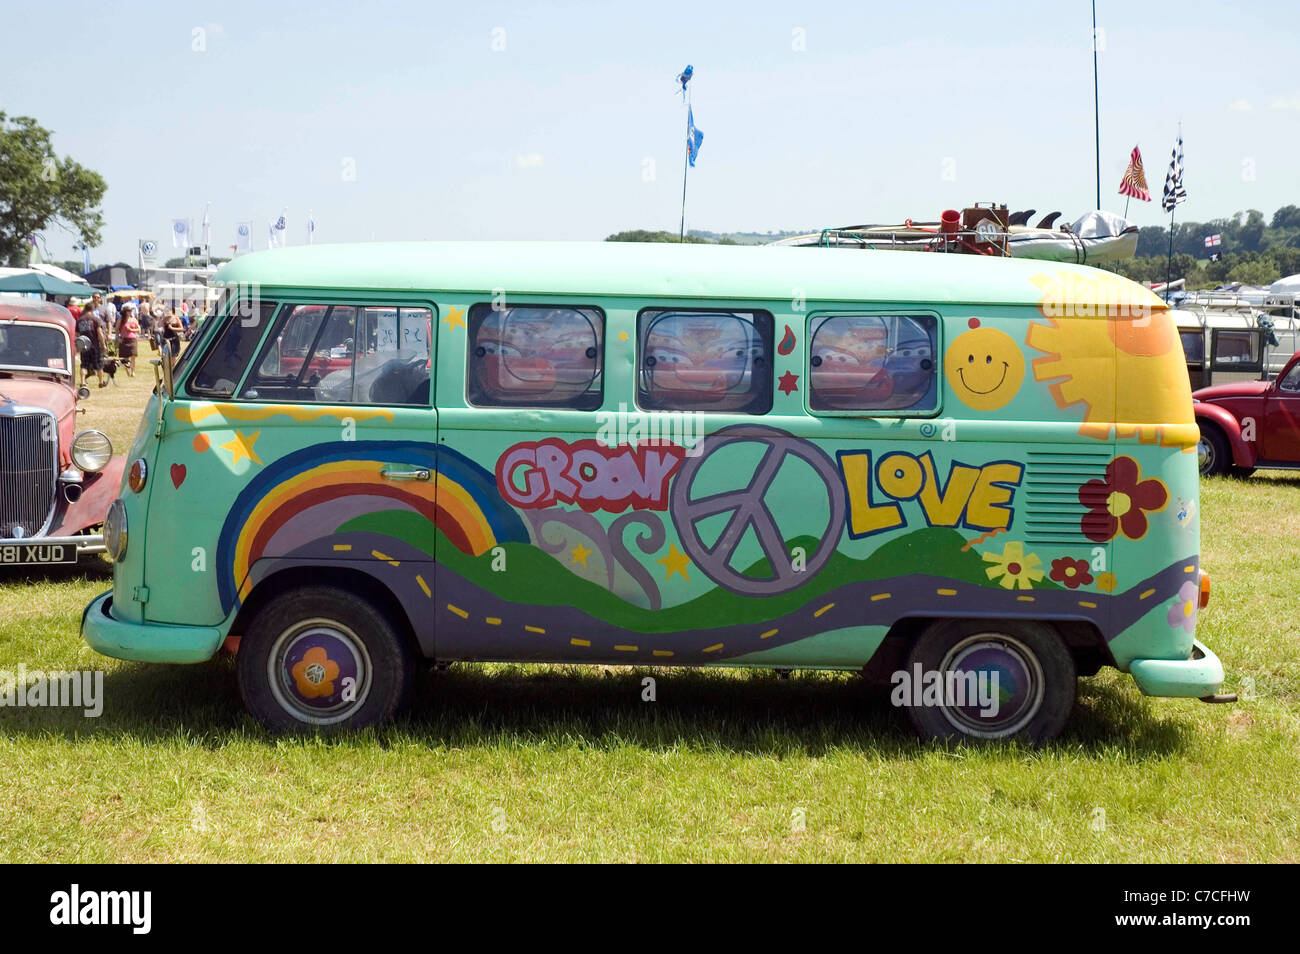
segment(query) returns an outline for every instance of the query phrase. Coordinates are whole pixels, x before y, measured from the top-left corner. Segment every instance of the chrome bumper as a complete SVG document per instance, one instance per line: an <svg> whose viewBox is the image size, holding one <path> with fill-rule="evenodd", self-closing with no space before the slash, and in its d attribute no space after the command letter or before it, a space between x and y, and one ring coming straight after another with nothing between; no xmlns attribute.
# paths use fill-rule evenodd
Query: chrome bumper
<svg viewBox="0 0 1300 954"><path fill-rule="evenodd" d="M74 546L78 555L101 553L106 552L103 533L59 537L41 536L14 539L6 538L0 538L0 546L20 546L24 545L49 546Z"/></svg>

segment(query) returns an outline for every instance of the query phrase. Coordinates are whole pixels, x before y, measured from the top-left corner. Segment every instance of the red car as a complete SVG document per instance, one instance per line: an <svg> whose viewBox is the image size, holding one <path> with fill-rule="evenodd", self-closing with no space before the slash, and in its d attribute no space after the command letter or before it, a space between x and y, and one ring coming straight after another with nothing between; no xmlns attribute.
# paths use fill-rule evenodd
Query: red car
<svg viewBox="0 0 1300 954"><path fill-rule="evenodd" d="M1198 448L1201 474L1206 475L1227 473L1237 476L1247 476L1257 468L1300 469L1300 351L1297 351L1274 381L1245 381L1207 387L1193 392L1194 408L1201 435Z"/></svg>
<svg viewBox="0 0 1300 954"><path fill-rule="evenodd" d="M76 431L77 402L89 396L88 389L76 387L73 361L74 319L68 310L56 304L20 299L0 300L0 565L75 563L80 555L104 551L101 525L121 483L124 457L115 457L109 438L97 430Z"/></svg>

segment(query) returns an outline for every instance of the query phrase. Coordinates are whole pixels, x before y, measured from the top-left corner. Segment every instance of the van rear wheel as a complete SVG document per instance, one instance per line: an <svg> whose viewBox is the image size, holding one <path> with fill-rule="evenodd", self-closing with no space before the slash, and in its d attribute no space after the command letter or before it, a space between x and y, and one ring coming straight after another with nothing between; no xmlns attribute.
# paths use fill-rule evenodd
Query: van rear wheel
<svg viewBox="0 0 1300 954"><path fill-rule="evenodd" d="M1067 723L1076 699L1077 679L1074 661L1057 633L1048 626L1024 620L948 620L935 623L918 637L909 654L905 670L911 680L921 673L922 692L905 701L922 702L908 706L908 717L919 734L928 739L981 741L1014 740L1036 745L1056 737ZM926 683L938 684L938 695L924 693Z"/></svg>
<svg viewBox="0 0 1300 954"><path fill-rule="evenodd" d="M261 608L242 638L238 656L239 687L246 708L271 731L315 730L338 732L382 724L392 719L409 697L415 666L400 633L384 613L367 600L344 590L322 587L303 587L278 596Z"/></svg>

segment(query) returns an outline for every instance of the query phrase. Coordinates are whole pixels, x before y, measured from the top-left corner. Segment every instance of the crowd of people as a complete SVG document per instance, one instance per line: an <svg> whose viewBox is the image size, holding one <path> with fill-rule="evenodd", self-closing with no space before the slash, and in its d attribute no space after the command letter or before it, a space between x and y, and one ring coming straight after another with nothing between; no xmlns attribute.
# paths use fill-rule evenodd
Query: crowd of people
<svg viewBox="0 0 1300 954"><path fill-rule="evenodd" d="M100 389L106 386L105 368L108 361L117 359L130 377L134 375L140 340L147 340L152 351L157 352L167 343L173 359L179 354L182 340L189 337L191 330L190 309L183 304L179 305L145 297L125 301L119 306L96 291L88 302L81 304L70 302L68 307L76 322L77 335L89 343L80 351L81 383L85 385L89 374L95 374Z"/></svg>

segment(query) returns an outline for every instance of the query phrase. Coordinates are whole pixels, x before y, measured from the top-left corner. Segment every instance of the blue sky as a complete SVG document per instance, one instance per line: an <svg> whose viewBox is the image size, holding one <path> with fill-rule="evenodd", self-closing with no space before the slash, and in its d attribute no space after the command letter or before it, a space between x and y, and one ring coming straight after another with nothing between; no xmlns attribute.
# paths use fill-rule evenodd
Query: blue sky
<svg viewBox="0 0 1300 954"><path fill-rule="evenodd" d="M56 147L107 177L104 238L92 259L134 261L137 238L167 240L172 216L199 218L210 200L214 250L234 243L235 222L252 218L257 247L264 247L268 223L287 206L290 244L305 242L305 214L313 210L319 241L509 238L597 239L626 228L678 228L685 115L672 78L687 62L694 64L693 102L704 145L689 185L688 226L716 231L781 229L933 218L944 208L991 200L1075 217L1095 205L1090 19L1087 0L677 4L334 2L127 3L46 3L7 20L0 69L0 110L35 117L54 132ZM1183 123L1189 200L1178 216L1200 220L1300 201L1300 75L1294 70L1300 11L1287 2L1213 3L1100 0L1103 208L1124 211L1116 189L1131 147L1140 142L1156 203L1134 204L1129 218L1142 225L1168 222L1157 203L1180 118ZM45 241L55 258L76 258L71 237L52 229Z"/></svg>

